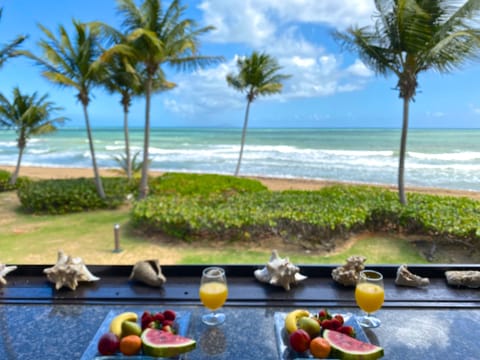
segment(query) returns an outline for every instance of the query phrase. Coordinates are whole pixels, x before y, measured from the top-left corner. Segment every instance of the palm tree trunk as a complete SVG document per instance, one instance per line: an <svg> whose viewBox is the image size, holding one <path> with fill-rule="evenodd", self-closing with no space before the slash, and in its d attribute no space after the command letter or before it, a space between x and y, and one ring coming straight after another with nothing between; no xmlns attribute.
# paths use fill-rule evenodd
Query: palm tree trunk
<svg viewBox="0 0 480 360"><path fill-rule="evenodd" d="M247 99L247 105L245 115L243 128L242 133L241 144L239 156L234 176L238 176L240 169L242 159L243 155L244 146L246 137L246 133L248 125L249 110L250 108L251 101Z"/></svg>
<svg viewBox="0 0 480 360"><path fill-rule="evenodd" d="M148 183L149 161L149 148L150 126L150 106L152 82L152 76L149 74L147 78L145 90L146 105L145 114L144 142L143 157L142 172L139 191L139 199L144 199L148 194Z"/></svg>
<svg viewBox="0 0 480 360"><path fill-rule="evenodd" d="M106 197L100 175L97 166L95 153L92 135L90 125L87 109L87 105L83 104L83 108L86 125L87 134L89 142L90 151L91 155L95 181L97 192L100 198L105 199Z"/></svg>
<svg viewBox="0 0 480 360"><path fill-rule="evenodd" d="M124 129L125 149L126 162L127 172L127 177L129 181L132 179L132 168L131 159L130 148L129 139L128 118L128 109L126 106L124 109Z"/></svg>
<svg viewBox="0 0 480 360"><path fill-rule="evenodd" d="M13 185L15 184L19 174L22 156L23 156L24 148L25 147L19 147L19 152L16 167L14 172L11 177L9 181L10 184Z"/></svg>
<svg viewBox="0 0 480 360"><path fill-rule="evenodd" d="M404 186L404 180L405 160L406 152L407 138L409 115L409 106L410 98L403 98L403 118L401 138L399 158L398 186L399 194L399 200L402 205L406 205L407 201Z"/></svg>

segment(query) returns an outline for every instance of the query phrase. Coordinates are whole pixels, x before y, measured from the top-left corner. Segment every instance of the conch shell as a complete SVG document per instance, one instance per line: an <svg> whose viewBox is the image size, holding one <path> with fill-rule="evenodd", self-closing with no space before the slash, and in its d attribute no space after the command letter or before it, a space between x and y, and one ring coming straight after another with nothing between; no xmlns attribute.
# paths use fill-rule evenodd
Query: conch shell
<svg viewBox="0 0 480 360"><path fill-rule="evenodd" d="M345 265L333 269L331 273L333 280L346 286L355 286L359 278L359 273L364 269L364 265L366 258L362 256L358 256L354 255L349 257Z"/></svg>
<svg viewBox="0 0 480 360"><path fill-rule="evenodd" d="M159 287L163 285L167 280L165 276L162 273L159 261L157 260L144 260L136 263L133 268L131 274L129 278L131 280L136 280L144 283L150 286L155 287Z"/></svg>
<svg viewBox="0 0 480 360"><path fill-rule="evenodd" d="M448 285L463 286L473 288L480 288L480 271L446 271L445 274L447 281Z"/></svg>
<svg viewBox="0 0 480 360"><path fill-rule="evenodd" d="M263 269L258 269L254 271L254 276L258 281L271 284L277 286L281 286L288 291L291 289L291 285L295 284L306 279L307 276L300 274L300 269L290 262L288 258L281 258L276 250L273 250L269 261Z"/></svg>
<svg viewBox="0 0 480 360"><path fill-rule="evenodd" d="M396 285L404 286L419 287L428 286L430 282L429 278L419 276L412 273L408 270L407 266L403 264L397 270L397 275L395 281Z"/></svg>
<svg viewBox="0 0 480 360"><path fill-rule="evenodd" d="M16 267L18 266L9 266L0 263L0 285L6 285L7 283L5 276L12 271L13 271L18 268Z"/></svg>
<svg viewBox="0 0 480 360"><path fill-rule="evenodd" d="M78 285L78 282L85 281L87 282L98 281L100 278L93 275L87 268L83 261L80 257L71 257L70 255L66 255L63 251L59 250L58 253L57 262L53 267L44 269L44 272L50 282L55 283L56 290L60 289L61 287L66 286L72 290L76 289Z"/></svg>

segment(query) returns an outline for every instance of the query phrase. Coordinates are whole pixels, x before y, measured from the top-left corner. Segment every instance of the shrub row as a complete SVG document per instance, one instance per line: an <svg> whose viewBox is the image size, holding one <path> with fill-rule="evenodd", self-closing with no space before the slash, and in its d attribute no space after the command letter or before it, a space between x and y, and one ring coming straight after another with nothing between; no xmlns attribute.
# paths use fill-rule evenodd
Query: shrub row
<svg viewBox="0 0 480 360"><path fill-rule="evenodd" d="M187 196L209 196L212 194L217 194L225 196L229 196L235 194L249 193L268 190L263 184L255 180L223 175L211 174L170 173L167 173L162 176L150 179L149 185L151 194L160 194L164 195L171 194Z"/></svg>
<svg viewBox="0 0 480 360"><path fill-rule="evenodd" d="M366 230L396 232L432 236L441 239L461 239L469 241L477 241L480 237L480 202L467 198L447 197L412 193L408 195L408 206L401 206L396 193L385 189L363 186L333 186L317 191L297 191L275 192L266 191L237 194L227 197L215 195L202 196L156 195L135 204L132 213L132 224L149 232L162 232L188 240L199 238L213 237L221 239L233 239L253 236L278 235L294 240L329 248L333 245L330 240L335 237L347 237L352 232Z"/></svg>
<svg viewBox="0 0 480 360"><path fill-rule="evenodd" d="M16 183L17 184L11 185L10 183L11 173L8 171L1 169L0 170L0 192L10 191L14 190L21 184L25 182L28 182L30 180L26 177L18 177Z"/></svg>
<svg viewBox="0 0 480 360"><path fill-rule="evenodd" d="M0 169L0 192L14 190L15 188L16 187L9 184L9 183L11 175L10 172Z"/></svg>
<svg viewBox="0 0 480 360"><path fill-rule="evenodd" d="M90 178L41 180L22 183L18 186L17 194L23 208L27 211L37 213L62 214L99 209L109 209L116 208L125 203L127 195L136 191L137 185L128 182L125 178L115 177L109 177L107 178L102 178L103 187L106 194L106 199L101 199L97 193L94 179Z"/></svg>

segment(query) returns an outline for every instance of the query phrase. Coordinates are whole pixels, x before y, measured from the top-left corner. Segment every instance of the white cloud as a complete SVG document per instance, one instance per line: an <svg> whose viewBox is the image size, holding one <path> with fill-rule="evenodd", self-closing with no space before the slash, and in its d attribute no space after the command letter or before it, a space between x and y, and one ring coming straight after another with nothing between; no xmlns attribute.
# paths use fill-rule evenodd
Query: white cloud
<svg viewBox="0 0 480 360"><path fill-rule="evenodd" d="M286 1L270 0L246 0L242 1L224 0L203 0L199 7L203 12L204 22L215 26L217 31L209 33L208 40L218 43L233 44L242 44L256 50L264 51L276 58L282 67L282 73L293 75L285 83L282 93L267 98L271 101L283 101L296 98L307 98L327 96L340 92L355 91L361 89L374 74L359 59L345 68L339 55L327 51L322 38L318 39L307 38L305 34L307 27L322 25L345 27L356 21L367 21L373 9L372 0L290 0ZM170 92L164 106L171 111L187 115L196 113L243 107L246 98L227 86L225 78L227 73L236 71L236 56L215 67L186 75L180 74L176 75L177 88ZM184 103L189 105L180 106Z"/></svg>
<svg viewBox="0 0 480 360"><path fill-rule="evenodd" d="M223 63L213 68L198 70L192 73L186 74L177 74L172 80L177 83L177 87L173 90L167 93L164 102L164 106L170 111L188 116L203 112L214 111L218 109L231 108L242 106L244 98L241 98L238 93L229 87L226 82L226 76L229 72L236 71L236 65L237 59L236 57L227 63Z"/></svg>
<svg viewBox="0 0 480 360"><path fill-rule="evenodd" d="M300 23L319 24L327 25L333 28L343 29L354 24L364 25L371 22L371 15L374 9L373 1L369 0L282 0L245 0L241 1L231 0L205 0L198 6L204 13L204 19L206 23L213 25L217 28L212 34L213 41L223 42L240 42L255 45L261 44L271 39L271 36L275 34L276 24Z"/></svg>
<svg viewBox="0 0 480 360"><path fill-rule="evenodd" d="M355 62L346 69L346 72L354 76L364 77L368 78L373 76L374 72L368 68L366 67L364 63L357 59Z"/></svg>

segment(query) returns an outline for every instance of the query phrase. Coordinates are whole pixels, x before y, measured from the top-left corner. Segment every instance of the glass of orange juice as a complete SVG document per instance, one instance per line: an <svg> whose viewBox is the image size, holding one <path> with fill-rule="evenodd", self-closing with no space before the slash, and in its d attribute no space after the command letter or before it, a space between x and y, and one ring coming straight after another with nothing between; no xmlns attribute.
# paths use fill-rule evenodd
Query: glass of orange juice
<svg viewBox="0 0 480 360"><path fill-rule="evenodd" d="M384 292L383 275L377 271L371 270L362 270L359 275L359 279L356 285L355 294L356 303L362 310L366 312L366 315L357 318L357 320L362 327L373 328L380 326L381 322L378 318L371 315L382 307L384 300Z"/></svg>
<svg viewBox="0 0 480 360"><path fill-rule="evenodd" d="M208 325L214 326L222 324L225 320L225 314L215 311L222 307L226 300L228 295L228 290L225 272L221 267L208 267L203 270L199 292L200 299L204 306L211 311L202 316L202 321Z"/></svg>

